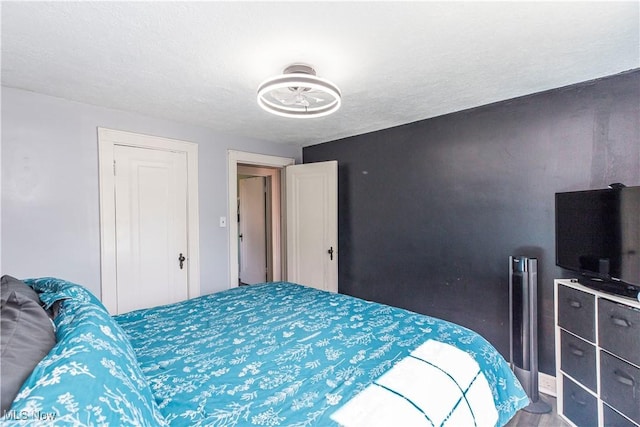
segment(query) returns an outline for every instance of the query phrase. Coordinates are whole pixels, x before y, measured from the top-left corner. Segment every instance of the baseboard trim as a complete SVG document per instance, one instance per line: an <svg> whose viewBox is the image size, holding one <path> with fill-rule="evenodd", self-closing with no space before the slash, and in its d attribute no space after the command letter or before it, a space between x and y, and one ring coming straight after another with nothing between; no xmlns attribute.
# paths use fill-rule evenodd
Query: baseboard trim
<svg viewBox="0 0 640 427"><path fill-rule="evenodd" d="M555 397L557 397L556 386L556 377L540 372L538 374L538 378L539 392Z"/></svg>

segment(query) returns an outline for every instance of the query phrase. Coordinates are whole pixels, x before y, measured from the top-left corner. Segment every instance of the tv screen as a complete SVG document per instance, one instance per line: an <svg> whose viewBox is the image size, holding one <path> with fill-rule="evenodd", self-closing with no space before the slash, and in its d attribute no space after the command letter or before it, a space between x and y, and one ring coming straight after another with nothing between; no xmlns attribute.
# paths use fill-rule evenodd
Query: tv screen
<svg viewBox="0 0 640 427"><path fill-rule="evenodd" d="M640 186L556 193L556 262L558 266L580 273L585 278L603 282L610 286L617 287L623 292L625 287L631 290L640 289Z"/></svg>

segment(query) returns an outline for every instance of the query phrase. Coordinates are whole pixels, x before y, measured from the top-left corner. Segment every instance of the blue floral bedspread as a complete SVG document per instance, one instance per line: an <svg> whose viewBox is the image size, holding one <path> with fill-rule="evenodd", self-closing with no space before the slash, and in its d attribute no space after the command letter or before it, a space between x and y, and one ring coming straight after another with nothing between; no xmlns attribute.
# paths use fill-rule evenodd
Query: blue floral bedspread
<svg viewBox="0 0 640 427"><path fill-rule="evenodd" d="M59 301L59 312L54 320L56 328L56 345L34 369L23 385L9 410L0 417L0 425L107 426L162 426L167 424L155 403L155 399L147 381L139 366L128 338L97 298L82 286L53 278L24 280L27 284L37 291L46 308Z"/></svg>
<svg viewBox="0 0 640 427"><path fill-rule="evenodd" d="M433 340L455 346L473 357L488 382L497 411L497 425L504 425L517 410L529 404L526 395L499 353L481 336L461 326L419 314L339 294L329 293L289 283L274 283L237 288L175 304L118 315L114 318L128 336L162 414L171 425L208 426L327 426L338 425L331 417L340 407L424 343Z"/></svg>

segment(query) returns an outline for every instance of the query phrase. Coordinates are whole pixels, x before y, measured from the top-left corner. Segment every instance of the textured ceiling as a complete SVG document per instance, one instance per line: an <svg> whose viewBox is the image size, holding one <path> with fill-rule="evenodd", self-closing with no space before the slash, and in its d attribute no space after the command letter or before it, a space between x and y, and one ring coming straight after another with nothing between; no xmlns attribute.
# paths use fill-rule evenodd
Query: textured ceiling
<svg viewBox="0 0 640 427"><path fill-rule="evenodd" d="M203 126L229 134L293 144L308 145L377 130L608 75L640 67L640 2L179 2L2 2L2 85ZM256 87L265 79L277 74L293 61L313 64L319 76L335 82L343 93L343 108L329 117L301 120L281 118L264 112L256 103Z"/></svg>

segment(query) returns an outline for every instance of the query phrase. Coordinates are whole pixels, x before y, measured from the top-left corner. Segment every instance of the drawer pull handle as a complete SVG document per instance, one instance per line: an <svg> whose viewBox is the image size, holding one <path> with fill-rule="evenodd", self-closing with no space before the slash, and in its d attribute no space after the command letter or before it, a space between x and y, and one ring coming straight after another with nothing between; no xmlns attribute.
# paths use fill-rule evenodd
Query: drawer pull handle
<svg viewBox="0 0 640 427"><path fill-rule="evenodd" d="M574 346L570 345L570 352L574 355L578 357L583 357L584 355L584 351Z"/></svg>
<svg viewBox="0 0 640 427"><path fill-rule="evenodd" d="M571 393L570 398L576 403L582 406L586 406L587 403L583 400L579 400L574 393Z"/></svg>
<svg viewBox="0 0 640 427"><path fill-rule="evenodd" d="M614 325L622 327L629 327L632 325L631 324L628 320L614 316L611 316L611 320Z"/></svg>
<svg viewBox="0 0 640 427"><path fill-rule="evenodd" d="M570 299L568 301L570 306L577 309L582 307L582 305L579 301Z"/></svg>
<svg viewBox="0 0 640 427"><path fill-rule="evenodd" d="M634 382L633 378L630 378L616 370L615 369L614 373L616 380L620 383L627 386L632 387L634 386Z"/></svg>

